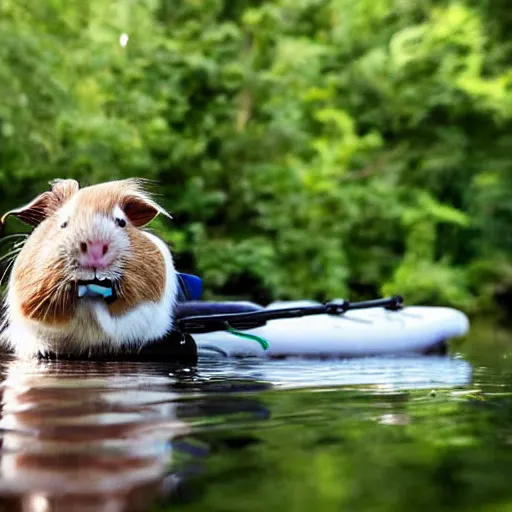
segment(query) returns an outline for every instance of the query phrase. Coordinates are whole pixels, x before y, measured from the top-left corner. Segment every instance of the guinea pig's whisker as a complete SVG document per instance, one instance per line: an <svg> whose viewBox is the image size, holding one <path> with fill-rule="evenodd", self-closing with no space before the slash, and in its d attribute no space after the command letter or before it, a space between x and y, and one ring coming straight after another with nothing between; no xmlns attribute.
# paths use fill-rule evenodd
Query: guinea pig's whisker
<svg viewBox="0 0 512 512"><path fill-rule="evenodd" d="M50 300L49 302L46 313L45 312L45 317L49 315L51 310L52 308L55 316L55 312L61 311L60 307L61 305L63 293L61 291L62 287L58 286L55 291L53 295L51 302Z"/></svg>
<svg viewBox="0 0 512 512"><path fill-rule="evenodd" d="M4 249L4 251L19 250L21 250L24 244L20 245L16 244L12 244L10 248Z"/></svg>
<svg viewBox="0 0 512 512"><path fill-rule="evenodd" d="M39 302L37 306L31 311L32 315L39 312L43 307L45 305L48 298L47 297L43 297Z"/></svg>
<svg viewBox="0 0 512 512"><path fill-rule="evenodd" d="M49 294L46 301L46 307L42 316L44 322L49 317L51 312L57 310L58 303L61 295L58 291L60 287L58 285L53 288L53 293Z"/></svg>
<svg viewBox="0 0 512 512"><path fill-rule="evenodd" d="M24 244L27 239L28 239L28 235L24 234L14 234L6 236L0 238L0 245L4 244L5 243L11 243L12 241L21 240L22 241L18 241L15 245L20 244Z"/></svg>
<svg viewBox="0 0 512 512"><path fill-rule="evenodd" d="M38 313L42 308L46 307L43 315L43 320L46 319L55 300L54 298L55 292L61 284L60 282L56 282L53 286L46 290L44 295L39 302L32 312L32 314Z"/></svg>
<svg viewBox="0 0 512 512"><path fill-rule="evenodd" d="M14 257L12 260L8 262L4 271L0 279L0 286L4 281L4 280L8 273L11 269L14 264L15 260Z"/></svg>
<svg viewBox="0 0 512 512"><path fill-rule="evenodd" d="M65 287L62 287L59 294L59 300L58 304L59 308L59 311L63 312L66 308L66 294L64 288Z"/></svg>
<svg viewBox="0 0 512 512"><path fill-rule="evenodd" d="M124 289L120 284L119 282L114 282L113 284L114 290L117 296L122 299L126 300L126 295L125 297Z"/></svg>
<svg viewBox="0 0 512 512"><path fill-rule="evenodd" d="M29 236L29 234L25 233L14 233L12 234L3 236L0 240L3 242L6 241L13 239L20 238L28 238Z"/></svg>
<svg viewBox="0 0 512 512"><path fill-rule="evenodd" d="M18 248L21 249L23 248L26 242L26 240L22 240L22 241L14 243L13 246L13 248L18 249Z"/></svg>
<svg viewBox="0 0 512 512"><path fill-rule="evenodd" d="M9 247L3 249L3 252L12 250L17 249L22 249L24 245L25 241L22 242L24 243L18 244L14 243Z"/></svg>
<svg viewBox="0 0 512 512"><path fill-rule="evenodd" d="M0 258L0 264L6 264L13 265L16 260L16 254L13 255L7 258L7 254L5 257Z"/></svg>
<svg viewBox="0 0 512 512"><path fill-rule="evenodd" d="M17 249L15 249L5 254L0 257L0 262L9 261L12 259L14 260L17 255L21 252L21 248Z"/></svg>

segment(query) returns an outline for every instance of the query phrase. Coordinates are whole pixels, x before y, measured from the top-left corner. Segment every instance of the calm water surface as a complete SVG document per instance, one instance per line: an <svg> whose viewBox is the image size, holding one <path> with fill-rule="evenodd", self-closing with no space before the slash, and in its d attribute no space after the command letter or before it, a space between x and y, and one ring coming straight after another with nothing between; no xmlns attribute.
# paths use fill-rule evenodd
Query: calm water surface
<svg viewBox="0 0 512 512"><path fill-rule="evenodd" d="M512 333L475 327L469 339L453 347L451 357L378 358L347 361L204 361L194 367L174 367L170 365L126 364L33 363L4 360L0 366L2 385L0 484L0 510L29 511L208 511L417 510L512 511Z"/></svg>

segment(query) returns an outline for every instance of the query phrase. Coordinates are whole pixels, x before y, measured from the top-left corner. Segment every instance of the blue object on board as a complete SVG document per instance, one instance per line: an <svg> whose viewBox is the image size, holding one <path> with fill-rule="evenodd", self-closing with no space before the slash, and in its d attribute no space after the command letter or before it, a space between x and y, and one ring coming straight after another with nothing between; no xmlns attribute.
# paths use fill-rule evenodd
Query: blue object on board
<svg viewBox="0 0 512 512"><path fill-rule="evenodd" d="M200 299L202 295L203 288L202 283L202 279L199 277L194 275L182 273L178 273L178 278L180 289L180 301L196 301Z"/></svg>

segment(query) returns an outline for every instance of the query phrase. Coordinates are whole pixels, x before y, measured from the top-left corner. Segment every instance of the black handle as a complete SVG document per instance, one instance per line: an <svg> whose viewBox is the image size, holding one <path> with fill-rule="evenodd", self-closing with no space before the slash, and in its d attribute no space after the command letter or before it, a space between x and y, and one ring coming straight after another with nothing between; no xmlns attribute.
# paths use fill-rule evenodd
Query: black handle
<svg viewBox="0 0 512 512"><path fill-rule="evenodd" d="M227 326L240 330L245 330L263 326L267 321L279 319L294 318L324 314L333 315L339 315L351 310L365 309L381 307L394 311L400 310L403 306L403 299L400 295L392 297L358 302L351 302L344 300L334 300L322 305L293 308L288 308L265 310L249 312L209 315L203 315L184 317L176 321L176 328L180 331L195 334L226 330Z"/></svg>

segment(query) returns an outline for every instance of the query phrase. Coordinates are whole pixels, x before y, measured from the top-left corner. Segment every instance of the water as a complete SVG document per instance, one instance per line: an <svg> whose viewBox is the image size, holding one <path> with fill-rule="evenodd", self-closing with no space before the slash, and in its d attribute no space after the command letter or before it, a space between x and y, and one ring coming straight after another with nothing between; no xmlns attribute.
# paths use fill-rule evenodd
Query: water
<svg viewBox="0 0 512 512"><path fill-rule="evenodd" d="M260 361L204 362L194 367L175 367L171 365L127 364L31 363L5 359L0 365L2 388L0 482L0 510L53 511L270 511L352 510L375 511L436 510L512 511L512 333L474 328L471 338L454 348L451 357L382 358L347 361Z"/></svg>

